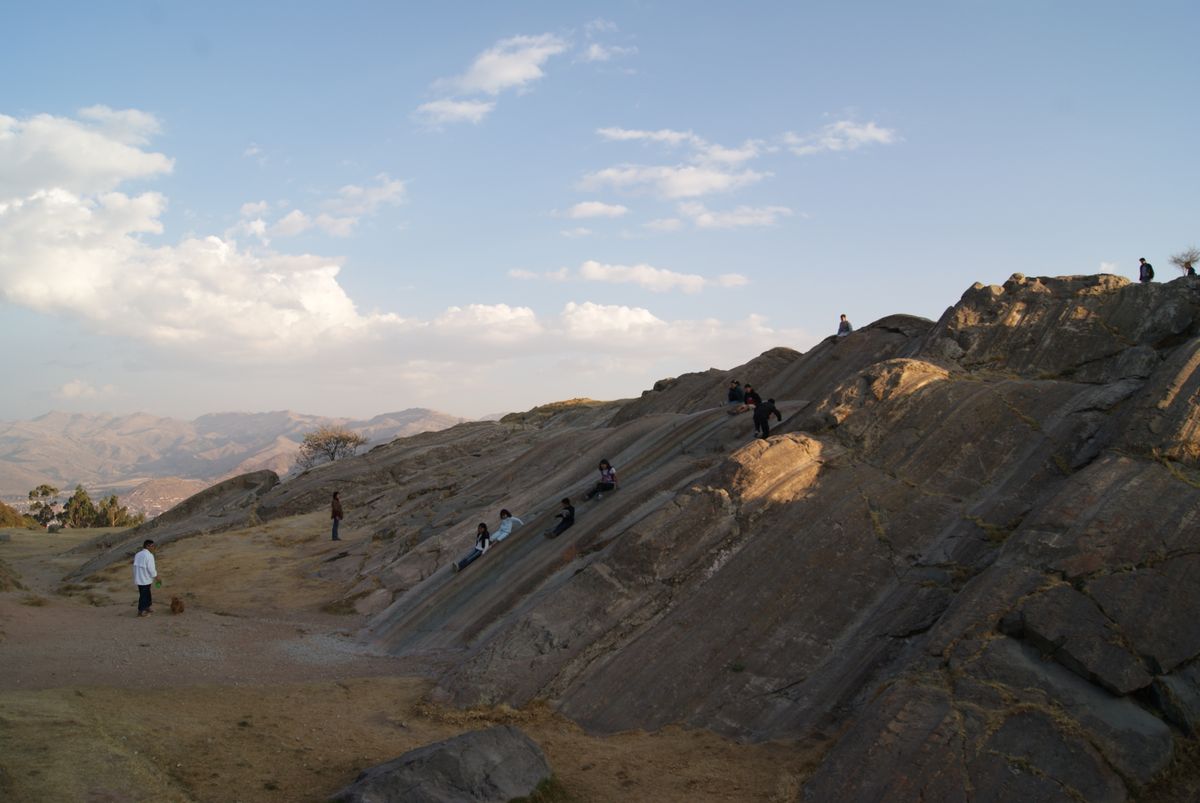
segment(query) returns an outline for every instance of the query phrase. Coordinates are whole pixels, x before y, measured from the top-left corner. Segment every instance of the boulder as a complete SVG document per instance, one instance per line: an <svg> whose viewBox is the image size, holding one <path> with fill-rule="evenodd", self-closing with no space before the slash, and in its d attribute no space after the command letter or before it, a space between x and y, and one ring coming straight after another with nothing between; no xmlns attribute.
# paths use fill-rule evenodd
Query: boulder
<svg viewBox="0 0 1200 803"><path fill-rule="evenodd" d="M552 774L544 755L536 743L514 726L505 725L464 734L410 751L393 760L366 770L352 783L330 798L335 803L502 803L531 794L539 783Z"/></svg>

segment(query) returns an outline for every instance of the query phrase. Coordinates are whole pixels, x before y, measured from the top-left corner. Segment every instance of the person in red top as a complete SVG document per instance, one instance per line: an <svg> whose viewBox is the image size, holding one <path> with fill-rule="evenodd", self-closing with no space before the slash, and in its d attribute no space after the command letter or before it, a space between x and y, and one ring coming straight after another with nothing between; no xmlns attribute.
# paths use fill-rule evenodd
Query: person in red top
<svg viewBox="0 0 1200 803"><path fill-rule="evenodd" d="M744 387L744 400L746 405L750 407L755 407L761 404L762 400L759 394L754 390L750 384L746 384Z"/></svg>

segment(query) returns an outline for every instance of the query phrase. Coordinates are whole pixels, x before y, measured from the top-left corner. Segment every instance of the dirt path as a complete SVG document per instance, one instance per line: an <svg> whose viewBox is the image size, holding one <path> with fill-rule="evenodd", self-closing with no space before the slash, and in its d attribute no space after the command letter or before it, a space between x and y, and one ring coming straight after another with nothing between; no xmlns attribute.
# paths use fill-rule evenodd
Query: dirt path
<svg viewBox="0 0 1200 803"><path fill-rule="evenodd" d="M166 584L156 595L156 615L135 617L136 594L127 566L117 566L90 582L66 586L60 579L84 559L64 552L88 539L93 533L46 534L9 530L10 540L0 543L0 558L25 588L0 592L0 799L27 801L320 801L351 781L360 770L427 743L500 721L518 724L543 747L564 786L576 801L791 801L811 760L793 744L737 745L708 733L677 730L594 738L543 707L465 711L439 709L422 702L430 681L402 660L369 654L349 637L362 618L321 610L342 591L318 569L343 547L325 541L322 521L302 517L242 532L193 538L174 544L158 560ZM172 593L183 596L188 610L172 617L165 607Z"/></svg>

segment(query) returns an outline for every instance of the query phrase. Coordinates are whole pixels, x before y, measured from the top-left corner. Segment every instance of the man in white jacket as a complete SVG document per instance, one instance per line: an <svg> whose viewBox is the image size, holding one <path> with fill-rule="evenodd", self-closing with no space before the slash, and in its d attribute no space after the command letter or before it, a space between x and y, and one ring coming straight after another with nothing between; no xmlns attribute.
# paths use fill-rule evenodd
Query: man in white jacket
<svg viewBox="0 0 1200 803"><path fill-rule="evenodd" d="M133 565L134 580L139 590L138 617L144 617L152 614L152 597L151 588L157 577L156 565L154 555L155 544L153 540L146 539L143 544L143 548L135 554Z"/></svg>

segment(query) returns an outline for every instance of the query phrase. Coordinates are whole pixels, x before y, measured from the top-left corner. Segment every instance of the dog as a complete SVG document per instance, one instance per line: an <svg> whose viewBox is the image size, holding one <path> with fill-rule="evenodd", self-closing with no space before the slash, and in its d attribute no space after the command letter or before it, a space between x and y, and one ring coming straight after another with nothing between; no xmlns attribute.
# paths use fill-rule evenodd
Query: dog
<svg viewBox="0 0 1200 803"><path fill-rule="evenodd" d="M185 607L183 600L177 596L172 596L170 604L170 609L172 614L183 614Z"/></svg>

